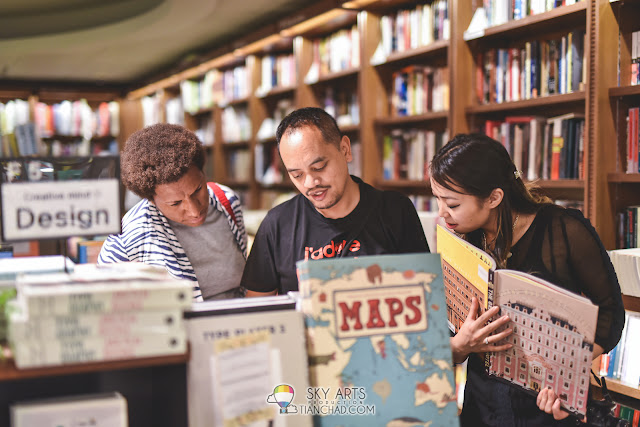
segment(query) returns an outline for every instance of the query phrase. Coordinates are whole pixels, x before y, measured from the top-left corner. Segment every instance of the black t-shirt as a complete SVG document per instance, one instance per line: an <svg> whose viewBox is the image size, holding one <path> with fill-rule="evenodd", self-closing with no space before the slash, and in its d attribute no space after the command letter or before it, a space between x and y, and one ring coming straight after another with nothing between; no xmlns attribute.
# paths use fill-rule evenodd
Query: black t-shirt
<svg viewBox="0 0 640 427"><path fill-rule="evenodd" d="M276 289L281 293L298 290L298 280L296 272L296 262L300 260L338 257L425 252L429 251L424 232L413 204L405 195L395 192L377 190L353 176L360 189L360 201L354 210L344 218L330 219L321 215L305 197L301 194L269 211L257 233L240 282L246 289L258 292L269 292Z"/></svg>
<svg viewBox="0 0 640 427"><path fill-rule="evenodd" d="M624 323L624 308L616 275L610 260L595 230L579 210L565 209L555 205L545 205L538 211L534 220L527 231L511 250L512 255L507 261L507 268L530 273L578 294L583 294L599 307L595 342L603 347L606 353L618 343ZM504 384L486 374L483 361L476 353L469 356L468 372L461 423L462 427L471 426L556 426L575 425L575 420L571 418L561 421L555 421L552 416L540 411L536 404L536 397L526 394L516 387ZM478 233L469 233L469 241L480 248L481 242Z"/></svg>

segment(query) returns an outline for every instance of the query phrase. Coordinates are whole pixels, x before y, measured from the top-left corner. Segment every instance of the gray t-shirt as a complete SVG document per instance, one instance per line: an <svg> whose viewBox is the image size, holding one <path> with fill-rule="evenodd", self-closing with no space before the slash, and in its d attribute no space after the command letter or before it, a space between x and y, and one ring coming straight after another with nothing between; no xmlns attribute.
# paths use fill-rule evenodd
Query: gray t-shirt
<svg viewBox="0 0 640 427"><path fill-rule="evenodd" d="M244 257L230 229L225 215L210 205L205 223L197 227L191 227L169 220L170 224L194 269L204 300L221 299L237 297L237 289L240 283L245 263Z"/></svg>

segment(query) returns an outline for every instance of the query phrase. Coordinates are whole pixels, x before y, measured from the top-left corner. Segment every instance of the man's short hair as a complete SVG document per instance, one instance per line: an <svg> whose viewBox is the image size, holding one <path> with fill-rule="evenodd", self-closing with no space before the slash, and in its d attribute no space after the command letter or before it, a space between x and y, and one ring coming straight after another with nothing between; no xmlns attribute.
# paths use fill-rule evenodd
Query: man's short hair
<svg viewBox="0 0 640 427"><path fill-rule="evenodd" d="M284 135L306 126L315 126L321 133L325 142L333 144L339 149L342 135L335 119L323 109L314 107L306 107L294 111L288 115L282 120L277 129L276 136L277 143L279 148L281 139Z"/></svg>
<svg viewBox="0 0 640 427"><path fill-rule="evenodd" d="M195 166L202 171L204 166L205 156L202 144L194 133L182 126L162 123L146 127L134 133L129 137L121 154L121 175L122 181L126 188L143 198L153 200L158 185L176 182L185 175L191 166Z"/></svg>

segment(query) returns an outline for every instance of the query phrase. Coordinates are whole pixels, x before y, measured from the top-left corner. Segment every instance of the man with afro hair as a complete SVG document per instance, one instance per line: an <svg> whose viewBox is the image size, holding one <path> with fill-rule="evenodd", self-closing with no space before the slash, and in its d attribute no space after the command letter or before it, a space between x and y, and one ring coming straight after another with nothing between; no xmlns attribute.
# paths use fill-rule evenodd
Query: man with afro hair
<svg viewBox="0 0 640 427"><path fill-rule="evenodd" d="M109 236L100 253L98 263L110 263L134 261L164 267L173 277L194 281L194 301L237 297L241 295L240 281L246 258L246 236L239 198L230 188L214 183L207 183L203 170L205 155L202 145L194 133L181 126L168 124L157 124L137 131L128 138L121 156L122 181L125 187L142 198L122 219L122 234Z"/></svg>

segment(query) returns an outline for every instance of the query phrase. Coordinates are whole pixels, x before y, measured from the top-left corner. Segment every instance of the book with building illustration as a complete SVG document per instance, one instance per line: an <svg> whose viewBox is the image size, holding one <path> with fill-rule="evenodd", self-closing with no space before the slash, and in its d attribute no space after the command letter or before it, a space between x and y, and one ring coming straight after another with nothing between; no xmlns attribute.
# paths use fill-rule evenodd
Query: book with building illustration
<svg viewBox="0 0 640 427"><path fill-rule="evenodd" d="M588 299L527 273L505 269L496 269L496 263L488 254L438 225L438 250L442 259L449 323L455 333L468 315L472 297L477 296L481 302L481 311L496 305L502 307L498 316L509 315L511 322L496 331L513 328L512 334L495 345L510 343L514 346L507 351L485 354L485 361L489 374L534 394L550 386L561 399L566 410L582 418L586 413L590 371L597 319L598 307Z"/></svg>
<svg viewBox="0 0 640 427"><path fill-rule="evenodd" d="M321 392L310 399L310 407L316 408L314 426L335 427L347 425L393 426L400 425L458 425L449 333L447 324L440 258L437 254L413 254L368 256L299 261L297 265L300 279L301 310L305 316L310 385Z"/></svg>

